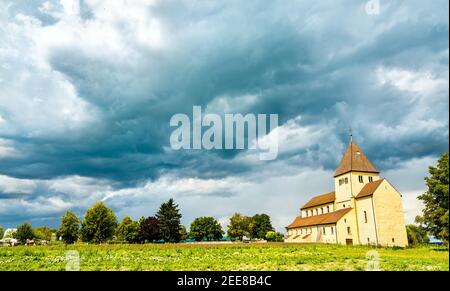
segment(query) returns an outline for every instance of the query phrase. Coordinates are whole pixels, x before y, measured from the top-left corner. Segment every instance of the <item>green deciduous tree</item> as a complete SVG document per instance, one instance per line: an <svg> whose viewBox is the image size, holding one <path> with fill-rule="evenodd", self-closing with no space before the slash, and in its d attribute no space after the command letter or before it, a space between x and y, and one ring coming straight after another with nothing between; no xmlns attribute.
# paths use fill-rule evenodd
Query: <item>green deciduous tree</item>
<svg viewBox="0 0 450 291"><path fill-rule="evenodd" d="M140 240L140 227L139 222L135 221L132 220L129 216L125 216L122 221L118 226L116 230L116 235L119 240L128 242L129 243L138 243Z"/></svg>
<svg viewBox="0 0 450 291"><path fill-rule="evenodd" d="M190 228L190 237L197 241L208 240L216 240L221 239L224 233L220 224L217 220L212 217L198 217L191 223Z"/></svg>
<svg viewBox="0 0 450 291"><path fill-rule="evenodd" d="M236 213L230 218L230 222L228 226L228 230L227 233L228 237L237 239L242 240L244 236L249 237L251 237L251 229L253 220L252 217L241 215L240 213Z"/></svg>
<svg viewBox="0 0 450 291"><path fill-rule="evenodd" d="M0 226L0 239L2 239L4 234L4 230L3 227Z"/></svg>
<svg viewBox="0 0 450 291"><path fill-rule="evenodd" d="M449 240L449 154L445 152L438 161L437 167L431 166L429 168L430 176L425 178L426 183L428 187L428 191L418 197L424 204L423 215L416 218L416 222L423 224L429 233L442 240L447 244Z"/></svg>
<svg viewBox="0 0 450 291"><path fill-rule="evenodd" d="M180 232L180 240L185 240L189 238L189 235L187 231L185 226L183 225L181 225Z"/></svg>
<svg viewBox="0 0 450 291"><path fill-rule="evenodd" d="M415 225L411 224L406 226L408 241L409 245L416 245L429 243L429 239L427 234L427 230L423 227L419 225Z"/></svg>
<svg viewBox="0 0 450 291"><path fill-rule="evenodd" d="M34 237L37 239L41 240L45 240L50 241L52 237L53 231L51 228L47 227L43 226L45 227L39 227L34 229Z"/></svg>
<svg viewBox="0 0 450 291"><path fill-rule="evenodd" d="M101 243L110 240L113 236L115 232L117 225L117 219L113 211L102 202L97 202L94 206L86 211L80 230L81 238L84 242Z"/></svg>
<svg viewBox="0 0 450 291"><path fill-rule="evenodd" d="M71 244L77 241L78 237L79 231L80 226L78 217L72 212L71 211L67 211L65 215L61 218L61 224L57 235L67 244Z"/></svg>
<svg viewBox="0 0 450 291"><path fill-rule="evenodd" d="M14 237L16 239L21 243L25 243L27 240L27 239L31 240L34 239L34 234L32 226L29 223L25 222L17 227L17 232L15 232Z"/></svg>
<svg viewBox="0 0 450 291"><path fill-rule="evenodd" d="M251 237L261 239L266 239L266 234L270 231L274 231L274 229L271 223L270 217L266 214L257 214L252 217L251 233Z"/></svg>
<svg viewBox="0 0 450 291"><path fill-rule="evenodd" d="M6 230L5 231L3 237L4 238L14 238L15 236L16 231L17 233L17 229L8 229Z"/></svg>
<svg viewBox="0 0 450 291"><path fill-rule="evenodd" d="M172 198L167 202L162 204L159 209L156 215L158 222L161 238L166 242L179 242L181 239L180 228L181 230L181 223L180 221L182 216L178 208L178 204L177 206Z"/></svg>

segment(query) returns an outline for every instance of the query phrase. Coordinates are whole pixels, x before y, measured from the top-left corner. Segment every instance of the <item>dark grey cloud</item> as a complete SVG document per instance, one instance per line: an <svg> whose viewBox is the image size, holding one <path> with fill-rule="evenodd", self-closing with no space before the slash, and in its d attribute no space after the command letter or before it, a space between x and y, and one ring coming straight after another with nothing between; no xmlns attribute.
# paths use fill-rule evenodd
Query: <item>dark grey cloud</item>
<svg viewBox="0 0 450 291"><path fill-rule="evenodd" d="M356 140L381 171L393 169L410 160L437 156L448 150L448 1L425 3L418 1L381 2L380 15L368 15L361 0L338 4L328 1L301 2L297 1L228 1L224 2L160 1L140 7L137 2L125 5L86 0L72 3L29 1L8 3L0 19L5 42L0 47L1 70L0 115L0 141L5 140L18 154L3 155L0 142L0 175L21 179L56 180L77 175L105 181L114 190L132 188L168 175L209 179L223 179L234 176L247 177L265 167L307 169L333 171L348 140L348 129L352 127ZM240 159L247 153L235 151L169 151L170 117L176 113L192 113L192 105L201 105L205 109L220 98L229 103L234 113L278 113L281 126L301 115L297 126L321 133L305 146L293 146L280 152L277 161L249 163ZM73 195L44 186L33 190L24 201L42 203L39 199L57 197L76 205ZM255 96L250 104L241 104L239 96ZM0 197L11 200L13 195L5 191ZM223 191L225 197L239 194ZM26 217L32 212L16 211Z"/></svg>

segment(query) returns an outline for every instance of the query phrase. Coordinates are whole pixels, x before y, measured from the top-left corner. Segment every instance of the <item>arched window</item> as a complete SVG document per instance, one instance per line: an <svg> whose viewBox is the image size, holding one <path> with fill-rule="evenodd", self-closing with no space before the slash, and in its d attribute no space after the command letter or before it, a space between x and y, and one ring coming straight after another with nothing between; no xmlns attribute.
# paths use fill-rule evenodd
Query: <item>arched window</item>
<svg viewBox="0 0 450 291"><path fill-rule="evenodd" d="M367 223L368 222L367 213L368 212L364 211L364 222Z"/></svg>

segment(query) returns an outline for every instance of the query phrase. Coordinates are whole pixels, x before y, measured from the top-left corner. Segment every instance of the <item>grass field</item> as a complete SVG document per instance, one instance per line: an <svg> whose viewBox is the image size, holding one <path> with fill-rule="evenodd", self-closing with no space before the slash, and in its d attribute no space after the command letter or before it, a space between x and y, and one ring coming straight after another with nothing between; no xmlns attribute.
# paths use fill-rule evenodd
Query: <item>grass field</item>
<svg viewBox="0 0 450 291"><path fill-rule="evenodd" d="M205 244L178 244L116 245L103 245L41 246L27 247L23 246L13 247L0 247L0 270L66 270L66 250L77 250L80 258L80 270L365 270L368 264L366 257L368 251L376 250L379 256L379 268L383 270L449 270L449 255L448 248L440 247L422 247L401 249L375 248L361 246L307 245L276 243L270 244L227 244L223 245Z"/></svg>

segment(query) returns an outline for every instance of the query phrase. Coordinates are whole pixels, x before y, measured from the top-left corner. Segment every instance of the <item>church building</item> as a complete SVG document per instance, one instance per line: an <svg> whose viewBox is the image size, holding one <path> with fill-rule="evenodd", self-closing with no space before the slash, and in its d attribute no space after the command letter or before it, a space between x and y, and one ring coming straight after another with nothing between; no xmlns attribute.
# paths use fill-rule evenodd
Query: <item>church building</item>
<svg viewBox="0 0 450 291"><path fill-rule="evenodd" d="M313 197L300 208L300 216L296 217L292 223L286 227L287 231L286 242L323 243L351 244L365 244L387 246L408 246L401 194L395 189L389 181L380 177L379 172L355 143L351 140L334 176L335 191Z"/></svg>

